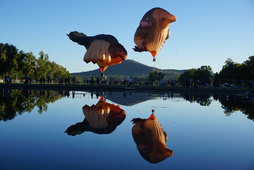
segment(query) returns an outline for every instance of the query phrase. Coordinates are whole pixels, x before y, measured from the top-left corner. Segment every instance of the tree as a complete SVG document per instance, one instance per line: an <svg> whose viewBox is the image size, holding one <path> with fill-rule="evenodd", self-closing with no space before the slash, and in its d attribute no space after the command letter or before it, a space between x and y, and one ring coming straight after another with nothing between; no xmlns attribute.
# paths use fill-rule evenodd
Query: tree
<svg viewBox="0 0 254 170"><path fill-rule="evenodd" d="M186 85L184 86L188 87L193 84L192 83L192 82L196 83L198 82L203 85L206 84L210 84L211 82L213 71L212 73L212 68L209 66L201 66L201 67L197 69L193 68L186 71L180 75L179 79L178 79L180 83Z"/></svg>
<svg viewBox="0 0 254 170"><path fill-rule="evenodd" d="M219 76L223 79L232 79L236 78L233 76L236 74L235 63L232 59L228 58L225 62L225 63L222 68L222 69L219 74L221 75Z"/></svg>
<svg viewBox="0 0 254 170"><path fill-rule="evenodd" d="M198 69L193 68L188 70L187 70L179 76L178 81L182 84L184 84L186 80L190 80L194 78L194 75L197 70Z"/></svg>
<svg viewBox="0 0 254 170"><path fill-rule="evenodd" d="M18 50L15 46L7 44L2 44L1 42L0 47L0 72L1 74L5 74L9 76L12 76L17 73L18 67L17 56L18 58Z"/></svg>
<svg viewBox="0 0 254 170"><path fill-rule="evenodd" d="M254 56L251 56L247 59L249 60L244 61L243 66L243 72L246 74L244 75L248 75L248 76L247 78L251 80L254 80Z"/></svg>
<svg viewBox="0 0 254 170"><path fill-rule="evenodd" d="M153 82L160 81L164 78L165 74L161 72L154 70L150 72L149 77L149 81Z"/></svg>
<svg viewBox="0 0 254 170"><path fill-rule="evenodd" d="M240 86L246 85L248 83L252 80L254 80L254 56L250 56L247 60L242 63L235 63L232 59L228 58L225 62L224 67L223 65L222 69L216 77L217 81L219 80L221 84L222 83L226 82L228 83Z"/></svg>
<svg viewBox="0 0 254 170"><path fill-rule="evenodd" d="M30 75L30 76L34 74L35 70L36 62L36 58L33 54L32 52L28 53L24 53L23 51L20 51L19 54L18 62L19 66L19 70L22 75L25 76Z"/></svg>
<svg viewBox="0 0 254 170"><path fill-rule="evenodd" d="M52 77L52 78L56 79L55 78L59 79L66 78L70 76L68 70L67 72L66 68L62 67L63 66L56 64L58 63L52 62L51 63L51 73L53 74Z"/></svg>
<svg viewBox="0 0 254 170"><path fill-rule="evenodd" d="M49 56L42 51L40 51L39 54L40 56L36 61L35 73L36 75L35 79L38 80L43 77L45 78L48 74L50 70L50 65L48 64L49 60Z"/></svg>
<svg viewBox="0 0 254 170"><path fill-rule="evenodd" d="M46 76L49 78L61 77L65 75L68 76L70 75L68 71L63 67L54 62L49 61L49 56L42 51L40 51L38 60L31 51L29 54L22 51L18 51L18 50L15 46L7 44L0 43L0 75L5 76L10 76L12 79L16 74L16 77L23 78L24 78L29 75L29 78L35 78L33 79L38 80L42 77L46 78Z"/></svg>
<svg viewBox="0 0 254 170"><path fill-rule="evenodd" d="M193 78L197 80L201 80L202 82L210 84L211 82L213 71L212 73L212 68L209 66L201 66L201 67L197 69L197 70L194 74Z"/></svg>

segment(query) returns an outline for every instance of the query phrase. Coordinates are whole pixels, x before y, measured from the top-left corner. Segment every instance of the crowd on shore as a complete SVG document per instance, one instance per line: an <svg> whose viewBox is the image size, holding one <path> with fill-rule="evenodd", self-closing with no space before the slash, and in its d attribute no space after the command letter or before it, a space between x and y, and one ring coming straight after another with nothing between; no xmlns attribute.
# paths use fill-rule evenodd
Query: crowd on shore
<svg viewBox="0 0 254 170"><path fill-rule="evenodd" d="M58 79L58 78L53 80L49 77L45 78L46 77L42 77L37 81L32 81L30 77L25 77L24 81L15 82L17 81L12 81L12 78L8 76L5 76L3 82L6 84L14 83L35 84L49 84L70 85L114 85L135 86L166 86L176 87L193 88L204 88L208 87L217 88L221 88L221 87L238 89L239 88L243 88L251 90L254 89L254 81L249 81L249 83L247 83L240 85L232 83L225 82L223 83L215 82L211 84L207 83L203 81L195 80L197 81L190 80L186 80L182 83L173 80L155 81L157 82L145 81L134 81L131 78L122 80L111 80L103 78L97 77L90 77L90 79L88 79L84 78L81 82L80 80L76 80L75 76Z"/></svg>

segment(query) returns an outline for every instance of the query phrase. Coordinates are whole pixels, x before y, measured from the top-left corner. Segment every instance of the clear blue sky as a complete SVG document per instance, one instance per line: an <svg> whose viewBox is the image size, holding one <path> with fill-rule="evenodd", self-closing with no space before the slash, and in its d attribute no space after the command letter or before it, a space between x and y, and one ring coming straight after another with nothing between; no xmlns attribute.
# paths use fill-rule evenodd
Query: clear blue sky
<svg viewBox="0 0 254 170"><path fill-rule="evenodd" d="M72 73L97 69L97 65L90 63L87 64L83 62L83 57L86 51L84 47L77 44L68 39L66 34L72 31L77 31L82 32L88 35L107 34L112 34L124 45L128 52L128 59L132 59L147 65L163 69L183 69L198 68L204 65L210 65L215 73L220 71L227 58L231 58L234 62L241 63L249 58L248 57L254 55L254 0L211 0L207 1L201 0L127 0L123 1L119 0L76 0L72 1L68 0L0 0L0 43L8 43L14 45L20 50L27 52L32 52L37 58L40 50L49 55L49 59L65 67ZM153 63L151 54L147 52L139 53L133 51L134 44L133 39L135 31L139 24L140 19L149 10L155 7L160 7L165 9L177 17L177 21L170 25L171 36L166 42L156 57L157 61Z"/></svg>

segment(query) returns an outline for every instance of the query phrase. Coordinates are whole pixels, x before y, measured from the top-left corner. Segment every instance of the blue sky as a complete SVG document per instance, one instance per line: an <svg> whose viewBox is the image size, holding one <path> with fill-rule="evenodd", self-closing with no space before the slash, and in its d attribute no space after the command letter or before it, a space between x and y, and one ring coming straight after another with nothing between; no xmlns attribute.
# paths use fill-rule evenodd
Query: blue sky
<svg viewBox="0 0 254 170"><path fill-rule="evenodd" d="M198 68L204 65L210 65L215 73L220 71L227 58L231 58L236 62L241 63L254 54L254 0L215 0L211 1L197 0L122 0L95 0L91 1L81 0L70 1L64 0L59 1L49 0L0 0L0 43L8 43L14 45L20 50L27 52L32 52L37 58L40 50L49 55L49 59L65 67L72 73L97 69L97 65L83 62L83 57L86 51L84 47L77 44L68 39L66 34L72 31L77 31L82 32L88 35L107 34L114 35L122 45L124 45L128 53L128 59L132 59L147 65L163 69L183 69ZM177 17L177 21L170 25L171 36L166 42L156 57L157 61L153 63L151 54L147 52L137 53L132 50L135 44L133 40L135 32L143 15L149 10L155 7L161 7Z"/></svg>

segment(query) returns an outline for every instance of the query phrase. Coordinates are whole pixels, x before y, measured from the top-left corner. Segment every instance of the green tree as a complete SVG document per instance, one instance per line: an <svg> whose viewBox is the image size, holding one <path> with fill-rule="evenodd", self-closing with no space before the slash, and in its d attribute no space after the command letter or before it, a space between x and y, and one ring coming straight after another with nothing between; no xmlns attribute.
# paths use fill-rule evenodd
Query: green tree
<svg viewBox="0 0 254 170"><path fill-rule="evenodd" d="M17 60L18 54L18 50L15 46L7 44L2 44L1 42L0 47L0 68L1 66L0 72L2 75L4 74L12 77L13 76L16 74L17 74L18 68L18 64Z"/></svg>
<svg viewBox="0 0 254 170"><path fill-rule="evenodd" d="M213 75L212 68L209 66L201 66L201 67L197 69L193 76L194 79L196 80L200 80L204 82L205 83L206 83L210 84L212 79L212 73Z"/></svg>
<svg viewBox="0 0 254 170"><path fill-rule="evenodd" d="M249 60L244 61L243 66L243 72L246 74L244 75L249 77L244 77L250 80L254 80L254 56L251 56L247 59Z"/></svg>
<svg viewBox="0 0 254 170"><path fill-rule="evenodd" d="M247 85L249 82L254 80L254 56L250 56L247 60L242 63L235 63L232 59L228 58L222 68L222 69L217 76L216 74L216 80L214 81L220 82L220 84L227 82L227 83L236 85L241 86Z"/></svg>
<svg viewBox="0 0 254 170"><path fill-rule="evenodd" d="M232 59L228 58L223 66L221 71L220 71L218 75L216 75L216 80L213 80L219 82L221 83L219 84L227 83L236 85L240 85L240 86L244 85L244 81L242 80L246 80L245 81L249 79L251 74L250 69L249 71L249 66L247 66L248 61L247 61L243 64L239 63L235 63Z"/></svg>
<svg viewBox="0 0 254 170"><path fill-rule="evenodd" d="M196 69L194 68L187 70L183 73L182 73L178 79L179 82L183 85L190 86L192 82L199 82L203 84L210 84L212 79L212 73L213 75L212 68L209 66L201 66L200 68Z"/></svg>
<svg viewBox="0 0 254 170"><path fill-rule="evenodd" d="M194 78L194 75L197 70L198 69L193 68L188 70L187 70L180 75L178 79L178 81L182 84L184 84L186 80L190 80Z"/></svg>
<svg viewBox="0 0 254 170"><path fill-rule="evenodd" d="M13 78L19 78L17 79L23 78L26 76L28 76L38 81L42 77L46 78L47 77L52 79L56 77L60 78L61 77L66 76L66 77L70 76L69 72L63 67L54 62L49 61L49 56L42 51L39 52L39 57L37 60L31 51L29 54L22 51L18 51L18 50L15 46L7 44L0 43L0 74L2 77L7 76L9 76Z"/></svg>
<svg viewBox="0 0 254 170"><path fill-rule="evenodd" d="M234 61L230 58L228 58L225 62L225 63L222 68L222 69L219 74L220 74L220 78L223 79L234 79L234 76L236 72L235 62L232 62Z"/></svg>
<svg viewBox="0 0 254 170"><path fill-rule="evenodd" d="M45 78L47 75L48 72L49 74L50 68L49 69L50 65L48 64L49 60L49 56L42 51L40 51L39 54L40 57L36 60L36 65L35 70L36 80L38 80L43 77Z"/></svg>
<svg viewBox="0 0 254 170"><path fill-rule="evenodd" d="M160 81L164 78L165 74L161 72L154 70L150 72L149 75L149 81L153 82Z"/></svg>
<svg viewBox="0 0 254 170"><path fill-rule="evenodd" d="M22 75L25 76L30 75L30 76L34 74L35 70L36 62L36 58L33 54L32 52L28 53L25 53L22 51L19 52L19 57L18 61L19 65L19 69Z"/></svg>

